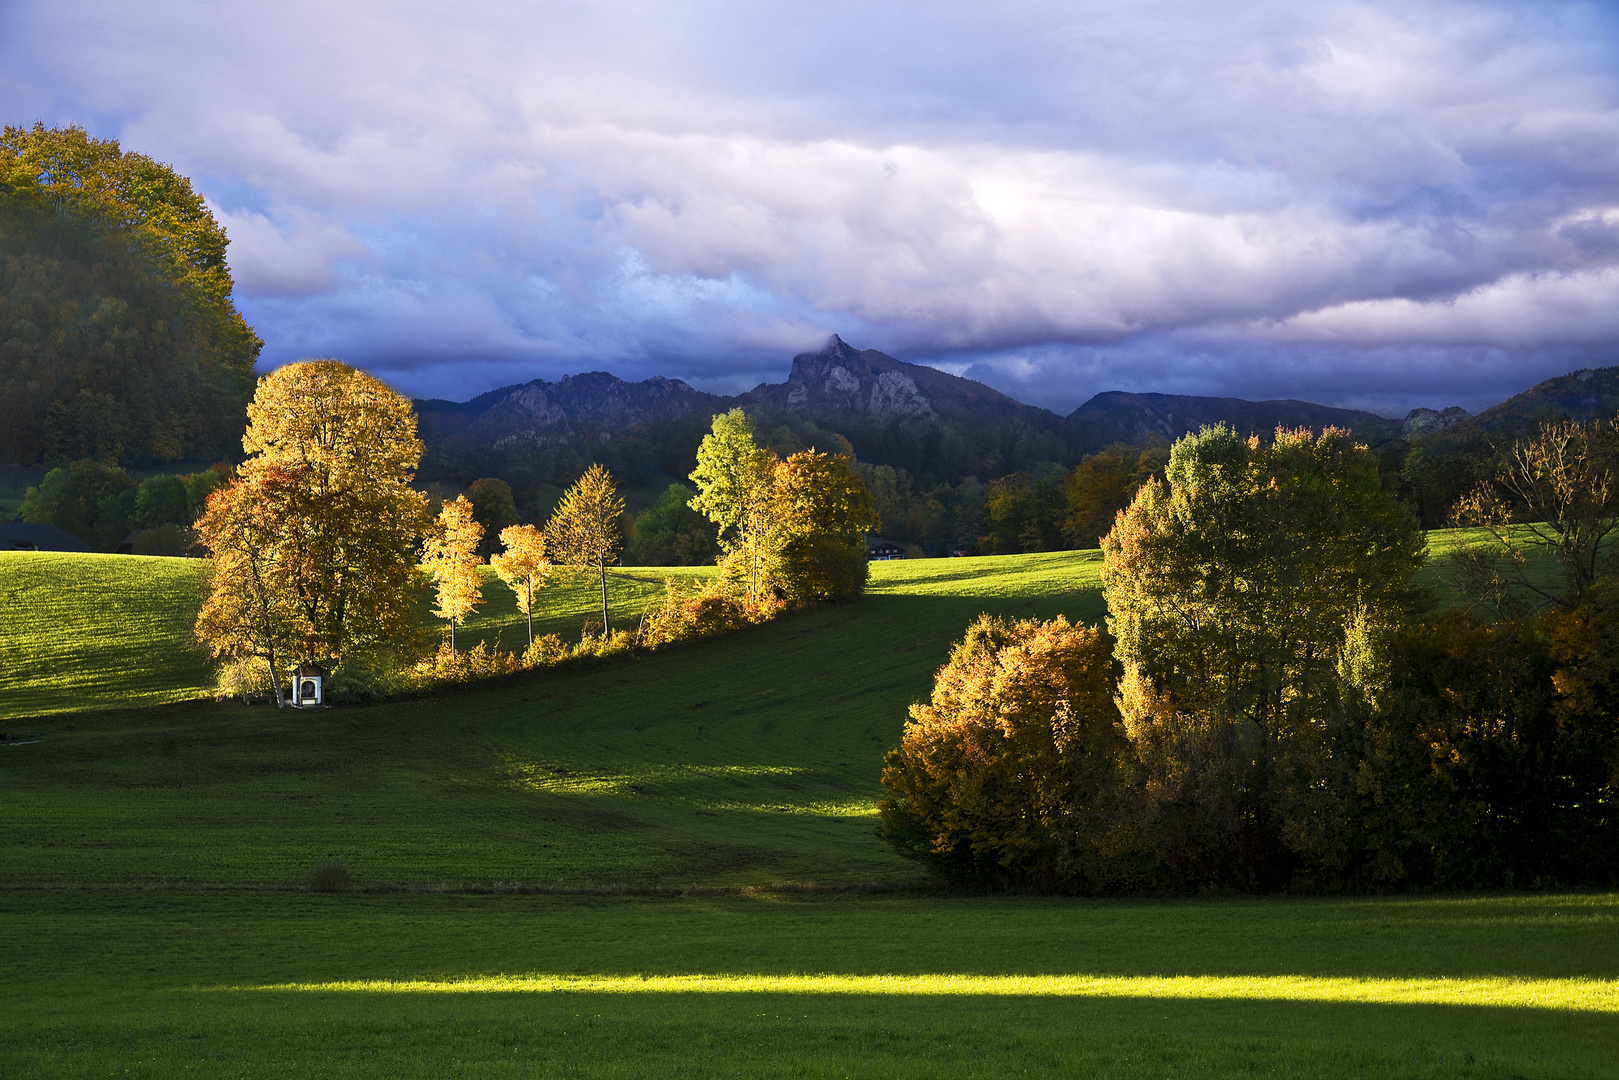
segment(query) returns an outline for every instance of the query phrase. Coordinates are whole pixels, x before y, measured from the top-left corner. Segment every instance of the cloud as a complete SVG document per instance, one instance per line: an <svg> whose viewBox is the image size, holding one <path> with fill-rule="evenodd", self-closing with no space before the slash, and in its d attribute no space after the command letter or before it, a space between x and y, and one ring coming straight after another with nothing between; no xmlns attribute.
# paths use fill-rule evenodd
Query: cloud
<svg viewBox="0 0 1619 1080"><path fill-rule="evenodd" d="M1374 402L1386 410L1513 392L1577 359L1612 357L1619 214L1619 26L1606 10L1578 4L1404 3L957 3L829 4L783 10L734 2L561 4L291 3L256 10L162 0L143 6L21 2L0 15L0 97L13 121L78 122L173 163L196 180L229 231L241 305L267 342L266 363L325 353L360 361L414 392L459 397L502 383L599 367L630 377L669 373L720 390L784 375L788 356L836 331L857 344L970 373L1041 404L1070 408L1092 392L1116 387Z"/></svg>

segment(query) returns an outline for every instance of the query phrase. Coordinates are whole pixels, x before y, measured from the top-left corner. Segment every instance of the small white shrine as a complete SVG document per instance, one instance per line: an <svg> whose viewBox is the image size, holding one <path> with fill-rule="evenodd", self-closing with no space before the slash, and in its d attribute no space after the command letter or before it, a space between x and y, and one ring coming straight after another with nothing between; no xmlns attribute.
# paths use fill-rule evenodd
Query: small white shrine
<svg viewBox="0 0 1619 1080"><path fill-rule="evenodd" d="M293 680L291 702L294 707L307 708L324 707L324 681L326 674L320 666L306 662L298 667Z"/></svg>

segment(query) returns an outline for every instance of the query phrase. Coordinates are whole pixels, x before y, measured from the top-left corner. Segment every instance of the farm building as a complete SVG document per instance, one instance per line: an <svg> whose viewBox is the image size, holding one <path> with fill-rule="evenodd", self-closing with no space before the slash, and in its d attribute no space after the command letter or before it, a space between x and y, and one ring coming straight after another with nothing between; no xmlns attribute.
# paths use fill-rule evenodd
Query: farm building
<svg viewBox="0 0 1619 1080"><path fill-rule="evenodd" d="M90 544L54 525L13 522L2 522L0 526L0 551L28 551L91 552Z"/></svg>
<svg viewBox="0 0 1619 1080"><path fill-rule="evenodd" d="M904 558L905 549L899 545L888 541L881 541L868 548L868 558L875 561L895 560Z"/></svg>

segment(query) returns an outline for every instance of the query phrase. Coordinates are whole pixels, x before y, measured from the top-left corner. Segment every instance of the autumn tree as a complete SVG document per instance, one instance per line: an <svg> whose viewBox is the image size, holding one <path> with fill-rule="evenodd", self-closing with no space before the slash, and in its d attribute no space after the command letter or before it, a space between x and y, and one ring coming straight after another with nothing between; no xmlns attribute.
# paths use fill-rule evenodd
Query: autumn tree
<svg viewBox="0 0 1619 1080"><path fill-rule="evenodd" d="M1177 841L1191 858L1248 875L1247 886L1276 871L1283 846L1307 850L1331 821L1329 770L1350 765L1331 756L1332 730L1356 698L1374 693L1387 657L1383 642L1409 609L1411 579L1426 549L1422 532L1381 484L1373 456L1345 431L1279 431L1268 445L1218 425L1174 444L1164 481L1148 481L1104 541L1103 588L1123 670L1120 699L1125 727L1180 830Z"/></svg>
<svg viewBox="0 0 1619 1080"><path fill-rule="evenodd" d="M699 491L688 504L718 525L720 546L728 553L739 553L747 565L750 601L758 595L760 571L770 553L780 519L775 497L777 456L756 443L754 425L741 408L713 417L711 432L702 439L697 452L697 467L690 475Z"/></svg>
<svg viewBox="0 0 1619 1080"><path fill-rule="evenodd" d="M544 530L545 541L554 563L583 571L595 571L600 581L604 636L610 635L606 567L616 560L622 547L622 517L626 506L617 493L611 474L599 464L593 464L577 482L567 489Z"/></svg>
<svg viewBox="0 0 1619 1080"><path fill-rule="evenodd" d="M529 644L533 645L533 610L538 591L545 584L553 565L547 554L544 533L532 525L511 525L500 532L500 541L505 551L491 554L490 562L496 573L513 591L518 609L527 617Z"/></svg>
<svg viewBox="0 0 1619 1080"><path fill-rule="evenodd" d="M238 666L262 659L279 708L285 705L278 662L296 620L292 591L285 586L289 568L282 563L288 552L282 541L287 515L296 511L296 482L286 470L267 466L210 495L196 526L200 540L212 554L212 572L208 594L198 616L195 633L214 656Z"/></svg>
<svg viewBox="0 0 1619 1080"><path fill-rule="evenodd" d="M986 883L1020 882L1087 892L1141 882L1143 858L1125 771L1119 769L1126 749L1114 700L1118 674L1108 633L1063 619L1011 621L984 615L971 625L936 676L930 701L912 705L900 746L886 755L882 781L889 793L879 810L882 832L900 852L952 877Z"/></svg>
<svg viewBox="0 0 1619 1080"><path fill-rule="evenodd" d="M409 486L422 451L410 402L370 376L331 359L287 365L263 377L249 409L249 426L241 441L248 456L224 497L257 506L274 493L273 513L256 507L265 587L283 616L289 660L341 662L350 653L404 637L416 624L417 549L427 522L424 497ZM211 648L222 642L211 623L199 620L197 632ZM215 590L237 587L240 577L217 580Z"/></svg>
<svg viewBox="0 0 1619 1080"><path fill-rule="evenodd" d="M776 467L771 503L776 524L776 566L785 593L788 599L841 601L857 597L863 590L868 574L866 534L880 525L870 492L846 456L820 453L812 449L793 454Z"/></svg>
<svg viewBox="0 0 1619 1080"><path fill-rule="evenodd" d="M463 495L443 504L434 528L429 533L423 547L422 567L434 576L436 599L432 614L446 620L449 629L451 654L456 651L455 626L473 612L481 600L482 578L478 571L480 560L477 553L484 529L474 518L474 505Z"/></svg>

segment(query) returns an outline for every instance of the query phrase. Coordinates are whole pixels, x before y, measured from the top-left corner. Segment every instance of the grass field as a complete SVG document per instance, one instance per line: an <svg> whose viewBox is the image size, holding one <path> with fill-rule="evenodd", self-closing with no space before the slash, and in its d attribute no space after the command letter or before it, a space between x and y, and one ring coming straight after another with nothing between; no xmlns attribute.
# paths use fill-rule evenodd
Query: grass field
<svg viewBox="0 0 1619 1080"><path fill-rule="evenodd" d="M881 757L963 626L980 611L1099 618L1096 552L876 564L871 595L850 606L810 610L727 638L579 670L543 672L436 698L301 714L199 699L112 710L137 684L162 689L160 619L128 631L85 616L84 628L123 636L50 688L12 677L4 698L54 702L6 726L30 737L0 745L0 925L0 1076L1120 1076L1611 1076L1619 1031L1619 898L1613 895L1092 901L958 895L937 889L872 835ZM0 582L37 610L79 611L66 586L132 598L141 573L196 573L183 561L28 555L0 557ZM356 889L327 895L302 888L307 870L334 857L351 869ZM662 572L638 572L614 582L626 615L658 594ZM546 623L576 633L589 593L554 592ZM470 630L512 644L518 615L495 600ZM6 606L6 649L28 649L40 631L18 632Z"/></svg>

